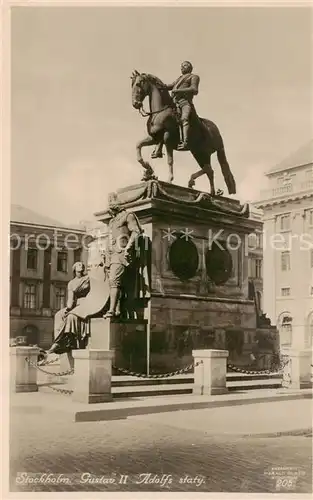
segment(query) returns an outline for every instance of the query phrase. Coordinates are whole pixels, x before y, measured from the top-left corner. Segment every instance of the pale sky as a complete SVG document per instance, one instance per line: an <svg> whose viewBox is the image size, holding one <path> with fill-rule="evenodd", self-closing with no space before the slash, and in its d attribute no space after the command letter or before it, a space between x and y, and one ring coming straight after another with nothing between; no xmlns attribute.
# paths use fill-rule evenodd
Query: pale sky
<svg viewBox="0 0 313 500"><path fill-rule="evenodd" d="M192 61L195 71L200 77L200 91L194 102L199 115L213 120L221 130L229 162L237 182L239 198L243 201L256 199L265 181L264 172L312 138L311 93L312 22L308 8L171 8L159 7L114 8L104 7L16 7L12 9L12 153L12 202L22 205L66 223L91 220L95 211L106 208L108 192L140 181L142 172L136 160L135 143L146 135L145 120L132 108L130 78L133 69L154 74L168 83L180 75L180 63L186 59ZM175 153L175 183L186 186L190 175L199 168L190 153ZM160 179L167 180L167 167L165 159L151 161ZM215 154L211 161L216 173L216 184L226 192ZM196 182L196 188L207 191L210 185L204 176ZM148 148L142 150L145 158L149 160L152 149Z"/></svg>

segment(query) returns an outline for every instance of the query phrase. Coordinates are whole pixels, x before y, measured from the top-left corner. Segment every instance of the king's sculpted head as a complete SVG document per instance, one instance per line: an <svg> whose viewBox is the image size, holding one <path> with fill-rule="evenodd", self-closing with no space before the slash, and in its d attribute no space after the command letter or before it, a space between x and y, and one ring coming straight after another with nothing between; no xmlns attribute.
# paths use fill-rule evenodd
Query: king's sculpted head
<svg viewBox="0 0 313 500"><path fill-rule="evenodd" d="M183 74L187 74L192 72L193 68L192 64L188 61L184 61L181 65L181 73Z"/></svg>

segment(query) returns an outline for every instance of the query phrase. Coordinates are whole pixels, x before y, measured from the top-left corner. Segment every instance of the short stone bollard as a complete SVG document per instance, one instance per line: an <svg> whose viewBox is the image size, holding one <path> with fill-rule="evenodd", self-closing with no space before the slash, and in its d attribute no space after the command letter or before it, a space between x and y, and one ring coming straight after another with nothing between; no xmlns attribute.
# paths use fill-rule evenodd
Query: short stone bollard
<svg viewBox="0 0 313 500"><path fill-rule="evenodd" d="M72 350L72 354L74 363L74 373L71 377L72 400L78 402L89 404L107 402L112 401L111 383L112 373L112 361L115 353L110 348L110 329L111 319L99 318L91 318L91 334L87 349Z"/></svg>
<svg viewBox="0 0 313 500"><path fill-rule="evenodd" d="M38 357L40 350L38 347L19 346L17 347L11 348L11 381L13 390L18 393L21 392L38 392L37 375L37 368L36 368Z"/></svg>
<svg viewBox="0 0 313 500"><path fill-rule="evenodd" d="M227 350L204 349L202 350L193 350L192 353L195 361L193 395L211 395L224 394L228 392L226 385L227 364L227 360L229 353Z"/></svg>
<svg viewBox="0 0 313 500"><path fill-rule="evenodd" d="M73 350L72 353L74 360L74 373L71 379L72 399L75 401L89 404L107 402L112 401L111 381L112 377L112 369L115 364L119 366L123 359L122 340L124 329L131 333L139 329L146 339L146 320L131 320L120 322L113 318L91 318L91 334L87 349L81 350Z"/></svg>
<svg viewBox="0 0 313 500"><path fill-rule="evenodd" d="M285 348L281 350L281 355L285 356L288 361L284 366L283 371L283 379L285 388L296 389L303 389L312 387L311 375L312 353L311 349L302 350L298 350L290 348Z"/></svg>
<svg viewBox="0 0 313 500"><path fill-rule="evenodd" d="M90 404L91 403L99 403L112 401L111 383L112 373L112 361L114 353L110 350L98 349L85 349L83 350L73 350L73 354L75 369L72 381L72 385L73 393L72 397L73 401Z"/></svg>

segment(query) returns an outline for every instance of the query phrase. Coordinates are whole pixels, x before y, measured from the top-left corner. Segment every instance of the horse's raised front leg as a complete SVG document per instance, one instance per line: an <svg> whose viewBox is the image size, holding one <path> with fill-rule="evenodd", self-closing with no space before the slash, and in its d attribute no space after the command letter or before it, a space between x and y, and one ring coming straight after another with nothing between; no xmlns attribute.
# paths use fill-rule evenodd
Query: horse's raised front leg
<svg viewBox="0 0 313 500"><path fill-rule="evenodd" d="M174 161L173 158L173 146L171 142L170 134L167 130L164 135L164 141L167 153L167 161L169 169L168 183L172 183L174 179L173 166Z"/></svg>
<svg viewBox="0 0 313 500"><path fill-rule="evenodd" d="M203 170L199 170L199 171L191 175L189 180L188 185L189 188L193 188L195 185L195 180L205 174L205 173Z"/></svg>
<svg viewBox="0 0 313 500"><path fill-rule="evenodd" d="M145 169L145 165L146 163L143 159L141 152L142 148L156 144L156 141L149 135L137 143L136 148L137 156L137 160Z"/></svg>
<svg viewBox="0 0 313 500"><path fill-rule="evenodd" d="M142 148L156 144L156 141L150 135L145 138L137 143L136 147L137 157L137 161L142 165L145 170L144 175L142 180L147 180L155 178L153 169L149 163L143 159L141 152Z"/></svg>

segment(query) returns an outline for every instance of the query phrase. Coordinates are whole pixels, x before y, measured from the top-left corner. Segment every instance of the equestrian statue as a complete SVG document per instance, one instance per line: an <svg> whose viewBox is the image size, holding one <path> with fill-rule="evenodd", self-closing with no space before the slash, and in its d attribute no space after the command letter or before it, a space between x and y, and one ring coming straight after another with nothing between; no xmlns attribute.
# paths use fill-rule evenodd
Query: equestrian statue
<svg viewBox="0 0 313 500"><path fill-rule="evenodd" d="M198 94L200 77L192 73L193 67L189 61L184 61L181 66L181 76L169 85L164 84L160 79L150 74L140 73L136 70L132 74L131 80L132 84L132 104L144 117L148 117L147 126L148 136L136 144L137 160L145 170L143 180L155 179L154 171L149 163L143 159L141 151L143 147L154 145L156 146L152 154L152 158L163 158L162 150L165 145L169 170L168 182L172 183L174 178L173 169L173 151L190 151L196 160L201 170L191 175L189 180L188 187L194 187L196 179L205 174L209 177L211 195L215 197L214 174L211 164L211 155L216 152L217 156L229 194L236 194L236 185L227 160L222 137L216 124L211 121L198 116L193 103L193 97ZM143 100L148 96L149 98L150 111L146 112L143 108ZM170 89L172 95L168 94Z"/></svg>

